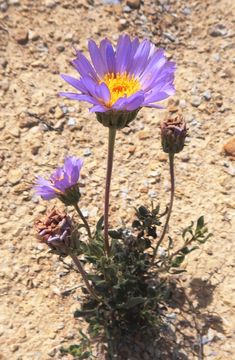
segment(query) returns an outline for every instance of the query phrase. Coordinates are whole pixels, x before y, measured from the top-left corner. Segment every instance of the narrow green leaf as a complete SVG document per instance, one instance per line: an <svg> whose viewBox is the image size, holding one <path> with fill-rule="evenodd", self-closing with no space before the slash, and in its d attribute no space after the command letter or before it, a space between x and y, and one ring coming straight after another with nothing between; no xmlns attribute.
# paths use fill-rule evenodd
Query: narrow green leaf
<svg viewBox="0 0 235 360"><path fill-rule="evenodd" d="M104 215L102 215L98 221L96 226L96 230L98 233L102 231L102 228L104 220Z"/></svg>

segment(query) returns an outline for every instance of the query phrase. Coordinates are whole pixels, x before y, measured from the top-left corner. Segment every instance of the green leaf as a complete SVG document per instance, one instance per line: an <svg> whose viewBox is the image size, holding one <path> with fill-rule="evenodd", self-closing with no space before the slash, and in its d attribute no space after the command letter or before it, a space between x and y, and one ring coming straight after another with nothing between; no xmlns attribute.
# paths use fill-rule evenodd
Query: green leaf
<svg viewBox="0 0 235 360"><path fill-rule="evenodd" d="M145 218L149 216L150 214L147 208L143 206L140 206L138 210L141 217Z"/></svg>
<svg viewBox="0 0 235 360"><path fill-rule="evenodd" d="M193 236L193 232L192 227L193 229L194 222L191 222L191 224L183 230L182 235L182 236L184 239L188 232L189 233Z"/></svg>
<svg viewBox="0 0 235 360"><path fill-rule="evenodd" d="M79 332L83 339L87 341L88 344L90 341L86 334L80 329L78 329Z"/></svg>
<svg viewBox="0 0 235 360"><path fill-rule="evenodd" d="M122 229L117 229L119 230L109 230L108 232L109 236L113 239L122 239Z"/></svg>
<svg viewBox="0 0 235 360"><path fill-rule="evenodd" d="M104 215L102 215L98 221L96 227L97 234L98 232L99 234L102 230L102 228L104 220Z"/></svg>
<svg viewBox="0 0 235 360"><path fill-rule="evenodd" d="M97 309L92 309L90 310L77 310L74 312L74 316L75 318L79 318L94 314L96 310Z"/></svg>
<svg viewBox="0 0 235 360"><path fill-rule="evenodd" d="M137 220L134 220L132 224L132 228L140 228L141 227L141 223Z"/></svg>
<svg viewBox="0 0 235 360"><path fill-rule="evenodd" d="M168 236L168 250L167 248L168 251L173 248L173 241L172 237Z"/></svg>
<svg viewBox="0 0 235 360"><path fill-rule="evenodd" d="M196 231L200 230L204 227L205 223L204 220L204 216L201 216L197 221Z"/></svg>
<svg viewBox="0 0 235 360"><path fill-rule="evenodd" d="M152 212L153 214L155 216L159 213L160 209L160 205L157 205L155 209L154 208Z"/></svg>
<svg viewBox="0 0 235 360"><path fill-rule="evenodd" d="M146 299L142 297L132 297L134 298L130 298L125 304L117 305L117 308L122 309L130 309L137 305L141 304L141 303L145 302Z"/></svg>
<svg viewBox="0 0 235 360"><path fill-rule="evenodd" d="M212 232L211 234L210 232L208 235L201 239L199 238L197 238L197 240L200 244L204 244L209 238L213 236Z"/></svg>
<svg viewBox="0 0 235 360"><path fill-rule="evenodd" d="M181 250L182 255L183 254L186 255L199 248L198 246L193 246L192 248L188 248L187 246L185 247Z"/></svg>
<svg viewBox="0 0 235 360"><path fill-rule="evenodd" d="M174 267L179 267L184 260L185 259L185 255L178 255L173 261L171 266Z"/></svg>

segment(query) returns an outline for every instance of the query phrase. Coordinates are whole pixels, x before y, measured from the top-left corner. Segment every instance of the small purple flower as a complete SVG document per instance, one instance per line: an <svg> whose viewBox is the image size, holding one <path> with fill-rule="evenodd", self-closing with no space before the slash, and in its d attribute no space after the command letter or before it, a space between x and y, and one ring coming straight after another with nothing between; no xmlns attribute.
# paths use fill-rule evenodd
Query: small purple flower
<svg viewBox="0 0 235 360"><path fill-rule="evenodd" d="M102 40L99 46L92 40L89 41L88 46L91 62L91 64L81 52L77 52L76 58L71 62L80 75L80 80L67 75L61 75L63 79L80 92L63 92L59 94L73 100L85 101L93 105L89 111L98 113L113 112L133 112L145 106L148 107L163 108L155 102L161 101L167 98L175 92L174 83L173 85L176 66L174 62L168 61L164 53L163 49L158 49L151 42L146 39L141 42L136 38L132 41L128 35L121 35L118 40L116 50L107 39Z"/></svg>
<svg viewBox="0 0 235 360"><path fill-rule="evenodd" d="M41 196L45 200L50 200L57 197L61 200L68 205L76 202L79 200L80 196L79 190L77 185L80 175L80 171L83 164L83 160L75 157L67 157L64 162L64 166L57 168L48 180L38 175L34 189L37 195Z"/></svg>

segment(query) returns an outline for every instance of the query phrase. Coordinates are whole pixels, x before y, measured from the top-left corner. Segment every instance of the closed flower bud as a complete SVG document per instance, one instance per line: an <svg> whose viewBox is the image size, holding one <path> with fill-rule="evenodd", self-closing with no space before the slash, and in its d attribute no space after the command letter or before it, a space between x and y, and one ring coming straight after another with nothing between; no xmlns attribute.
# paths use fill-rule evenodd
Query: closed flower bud
<svg viewBox="0 0 235 360"><path fill-rule="evenodd" d="M182 115L178 114L176 118L172 119L169 118L165 120L161 123L161 138L163 150L164 152L173 154L178 153L183 149L185 143L185 139L187 134L187 130L185 121Z"/></svg>
<svg viewBox="0 0 235 360"><path fill-rule="evenodd" d="M52 250L56 250L61 254L66 254L65 249L71 247L72 227L72 219L68 215L63 212L58 211L57 209L54 209L40 219L35 221L35 227L37 232L37 236L40 241L47 244Z"/></svg>

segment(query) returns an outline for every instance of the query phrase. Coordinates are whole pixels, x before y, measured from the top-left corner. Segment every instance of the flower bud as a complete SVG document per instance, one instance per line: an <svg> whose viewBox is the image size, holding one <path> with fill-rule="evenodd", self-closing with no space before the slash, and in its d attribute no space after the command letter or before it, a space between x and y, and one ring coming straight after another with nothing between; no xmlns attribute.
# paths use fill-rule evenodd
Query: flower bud
<svg viewBox="0 0 235 360"><path fill-rule="evenodd" d="M63 212L56 209L54 209L40 219L35 221L35 227L37 232L37 236L40 241L47 244L52 250L56 250L57 254L59 252L61 255L66 254L66 248L71 248L72 226L72 219L67 215Z"/></svg>
<svg viewBox="0 0 235 360"><path fill-rule="evenodd" d="M185 121L182 115L178 114L176 118L172 119L168 118L161 123L161 139L163 150L164 152L173 154L175 153L179 153L183 148L185 143L185 139L187 134L187 130Z"/></svg>

